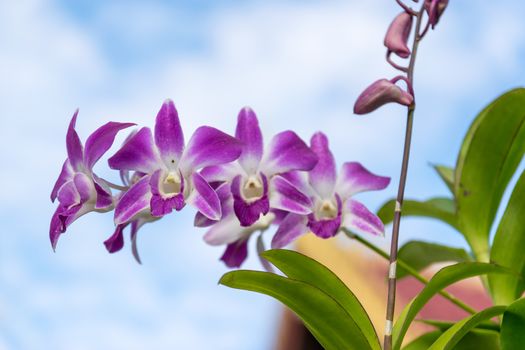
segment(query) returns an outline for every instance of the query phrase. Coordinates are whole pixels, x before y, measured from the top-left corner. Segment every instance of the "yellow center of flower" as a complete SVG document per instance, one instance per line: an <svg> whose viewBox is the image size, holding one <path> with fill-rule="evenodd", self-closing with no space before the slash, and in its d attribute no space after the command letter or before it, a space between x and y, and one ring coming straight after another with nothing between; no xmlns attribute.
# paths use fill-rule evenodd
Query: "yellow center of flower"
<svg viewBox="0 0 525 350"><path fill-rule="evenodd" d="M336 204L333 201L329 200L323 200L320 204L316 213L318 218L321 219L332 219L336 217L338 213Z"/></svg>
<svg viewBox="0 0 525 350"><path fill-rule="evenodd" d="M261 198L264 192L263 186L260 180L255 176L250 176L245 183L242 190L243 197L248 200L255 200Z"/></svg>
<svg viewBox="0 0 525 350"><path fill-rule="evenodd" d="M178 172L169 172L162 183L161 188L164 193L170 195L179 194L181 190L181 178Z"/></svg>

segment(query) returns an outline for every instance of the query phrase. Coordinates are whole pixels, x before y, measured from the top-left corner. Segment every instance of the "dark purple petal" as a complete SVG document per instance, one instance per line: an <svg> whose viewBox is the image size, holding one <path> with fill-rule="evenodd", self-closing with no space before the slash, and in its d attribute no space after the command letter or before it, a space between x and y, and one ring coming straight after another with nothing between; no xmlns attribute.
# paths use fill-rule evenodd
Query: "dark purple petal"
<svg viewBox="0 0 525 350"><path fill-rule="evenodd" d="M257 118L253 110L248 107L244 107L240 112L238 116L237 126L235 135L243 144L243 148L241 156L239 158L239 162L249 175L257 171L263 152L263 139Z"/></svg>
<svg viewBox="0 0 525 350"><path fill-rule="evenodd" d="M241 240L228 245L224 253L220 259L230 268L236 268L240 267L247 257L248 253L247 248L247 244L248 240Z"/></svg>
<svg viewBox="0 0 525 350"><path fill-rule="evenodd" d="M212 220L207 217L201 213L200 212L196 212L194 219L194 226L197 227L209 227L217 223L219 222L216 220Z"/></svg>
<svg viewBox="0 0 525 350"><path fill-rule="evenodd" d="M121 250L123 248L124 244L123 232L124 228L129 224L125 223L127 224L121 224L117 225L115 230L113 234L105 241L104 240L104 244L106 248L109 253L114 253Z"/></svg>
<svg viewBox="0 0 525 350"><path fill-rule="evenodd" d="M241 191L242 181L242 177L239 175L232 180L231 189L234 201L234 211L242 226L247 227L255 223L261 215L265 215L269 212L268 183L266 176L262 175L263 185L263 195L258 199L247 201L243 198Z"/></svg>
<svg viewBox="0 0 525 350"><path fill-rule="evenodd" d="M205 167L227 163L234 161L239 157L242 151L242 144L236 139L231 136L226 134L219 130L208 126L202 126L195 131L190 140L184 152L180 163L180 167L186 177L195 170Z"/></svg>
<svg viewBox="0 0 525 350"><path fill-rule="evenodd" d="M284 178L278 175L270 180L272 190L270 197L270 207L273 209L278 209L294 213L306 215L311 213L313 205L309 197L303 193Z"/></svg>
<svg viewBox="0 0 525 350"><path fill-rule="evenodd" d="M373 83L363 91L356 101L354 108L354 114L366 114L371 112L387 103L395 102L406 106L410 106L414 100L412 95L390 81L386 79L380 79Z"/></svg>
<svg viewBox="0 0 525 350"><path fill-rule="evenodd" d="M436 24L438 23L440 18L445 10L448 4L448 0L426 0L425 3L425 9L427 12L429 17L429 21L431 25L432 29L434 29Z"/></svg>
<svg viewBox="0 0 525 350"><path fill-rule="evenodd" d="M49 234L52 247L53 250L56 250L56 246L60 235L65 232L66 228L62 219L60 218L59 213L62 210L59 206L51 218Z"/></svg>
<svg viewBox="0 0 525 350"><path fill-rule="evenodd" d="M105 188L98 183L94 181L94 185L97 197L96 200L95 209L106 209L112 206L113 202L113 200L112 195L110 190Z"/></svg>
<svg viewBox="0 0 525 350"><path fill-rule="evenodd" d="M408 58L411 52L407 45L407 41L412 27L412 15L406 12L402 12L397 16L394 19L389 28L387 32L384 40L384 44L388 49L389 51L393 52L400 57L404 58Z"/></svg>
<svg viewBox="0 0 525 350"><path fill-rule="evenodd" d="M80 195L77 190L77 189L73 180L70 180L63 185L59 190L57 196L59 202L62 207L68 208L72 206L80 203Z"/></svg>
<svg viewBox="0 0 525 350"><path fill-rule="evenodd" d="M284 219L279 226L277 231L272 240L271 245L272 249L277 249L282 248L286 246L294 240L300 236L308 232L308 229L306 225L307 219L305 216L292 213L290 213Z"/></svg>
<svg viewBox="0 0 525 350"><path fill-rule="evenodd" d="M365 168L358 162L346 162L343 166L339 175L336 187L336 191L343 200L347 199L357 193L374 190L380 190L386 188L390 182L390 178L376 175L372 173Z"/></svg>
<svg viewBox="0 0 525 350"><path fill-rule="evenodd" d="M384 236L384 225L380 219L375 214L371 212L361 203L355 200L349 200L345 202L344 213L344 221L343 225L350 230L356 233L364 233L381 236Z"/></svg>
<svg viewBox="0 0 525 350"><path fill-rule="evenodd" d="M188 204L192 205L194 207L201 213L207 217L212 220L220 220L222 215L221 208L221 203L217 194L206 181L202 176L197 173L193 173L192 178L193 185L194 189L191 194L187 200Z"/></svg>
<svg viewBox="0 0 525 350"><path fill-rule="evenodd" d="M159 150L162 159L167 166L173 165L177 164L181 157L184 147L184 137L177 111L172 100L166 100L162 106L156 118L155 131L155 143Z"/></svg>
<svg viewBox="0 0 525 350"><path fill-rule="evenodd" d="M317 157L303 141L293 131L284 131L274 136L270 143L261 163L260 169L268 176L270 177L276 174L282 173L295 170L302 170L309 171L317 164Z"/></svg>
<svg viewBox="0 0 525 350"><path fill-rule="evenodd" d="M74 173L72 169L68 159L67 158L62 167L62 169L58 178L55 183L55 184L51 193L51 201L54 202L57 196L59 190L62 185L68 181L72 180L73 175Z"/></svg>
<svg viewBox="0 0 525 350"><path fill-rule="evenodd" d="M119 131L137 124L131 123L127 123L109 122L99 128L89 136L86 142L84 156L84 162L87 168L91 170L94 165L105 153L112 145L117 134Z"/></svg>
<svg viewBox="0 0 525 350"><path fill-rule="evenodd" d="M335 236L338 232L341 226L342 218L342 209L343 204L339 196L336 194L337 210L337 214L332 218L318 218L313 214L308 215L308 223L307 225L316 236L323 238L329 238Z"/></svg>
<svg viewBox="0 0 525 350"><path fill-rule="evenodd" d="M152 134L149 128L144 127L131 137L108 161L110 168L120 170L132 170L148 174L152 173L159 168L160 161L156 153Z"/></svg>
<svg viewBox="0 0 525 350"><path fill-rule="evenodd" d="M149 183L150 179L150 176L144 176L127 191L120 199L116 206L114 220L116 225L132 221L136 216L147 211L149 212L150 201L152 196Z"/></svg>
<svg viewBox="0 0 525 350"><path fill-rule="evenodd" d="M181 176L180 192L175 194L166 194L161 191L161 184L164 180L165 172L161 170L157 170L152 174L150 181L150 188L152 195L150 203L151 211L151 215L155 217L160 217L170 213L175 209L179 211L185 206L184 191L184 178Z"/></svg>
<svg viewBox="0 0 525 350"><path fill-rule="evenodd" d="M73 169L77 171L82 170L83 164L83 147L79 137L75 129L76 120L78 115L78 108L74 114L69 125L66 137L66 145L68 157L69 160Z"/></svg>
<svg viewBox="0 0 525 350"><path fill-rule="evenodd" d="M93 193L93 182L88 176L83 173L76 173L73 179L74 183L74 184L78 193L80 198L79 202L84 203L88 201Z"/></svg>
<svg viewBox="0 0 525 350"><path fill-rule="evenodd" d="M311 137L311 149L318 156L318 161L316 165L308 174L309 178L309 182L315 191L319 194L321 198L330 198L333 196L334 188L336 181L336 167L335 160L329 148L329 144L328 139L325 134L318 132Z"/></svg>

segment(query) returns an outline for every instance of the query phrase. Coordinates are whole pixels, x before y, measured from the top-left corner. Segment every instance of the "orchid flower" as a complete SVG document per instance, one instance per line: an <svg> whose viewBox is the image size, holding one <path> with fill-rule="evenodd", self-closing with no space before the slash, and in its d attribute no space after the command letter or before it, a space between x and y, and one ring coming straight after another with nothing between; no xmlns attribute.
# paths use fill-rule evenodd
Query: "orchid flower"
<svg viewBox="0 0 525 350"><path fill-rule="evenodd" d="M198 211L211 220L219 220L222 216L220 201L214 190L197 171L206 166L213 166L231 162L237 159L242 151L241 144L238 140L212 127L204 126L197 129L186 146L177 111L172 101L168 99L162 106L156 118L154 134L146 126L133 135L129 139L108 161L110 167L121 171L133 171L139 174L138 180L120 197L115 209L114 221L117 226L115 232L106 242L106 246L111 253L122 248L122 231L129 223L136 227L144 223L161 217L175 210L180 211L187 203L195 207ZM136 235L136 231L132 228L132 235Z"/></svg>
<svg viewBox="0 0 525 350"><path fill-rule="evenodd" d="M104 212L112 210L114 206L112 195L108 183L93 173L93 166L105 153L111 147L118 132L135 124L110 122L99 128L89 136L84 147L75 129L76 120L78 115L78 109L74 114L68 128L66 139L66 144L68 157L64 163L60 174L51 193L52 203L58 198L59 204L51 220L50 229L50 238L53 249L55 249L60 235L66 231L67 227L79 217L91 211Z"/></svg>
<svg viewBox="0 0 525 350"><path fill-rule="evenodd" d="M317 157L301 139L293 131L284 131L274 136L267 148L263 151L263 139L256 115L250 108L246 107L239 112L235 136L243 143L243 151L237 162L221 166L215 166L204 168L202 174L209 182L230 182L233 199L233 210L239 221L241 226L249 228L270 212L270 208L283 210L300 214L309 214L311 205L309 198L302 193L280 174L298 170L310 171L317 162Z"/></svg>
<svg viewBox="0 0 525 350"><path fill-rule="evenodd" d="M354 113L360 115L369 113L388 103L395 102L409 107L414 101L413 93L409 90L413 89L408 85L409 91L408 93L395 84L399 80L407 80L403 77L399 76L390 80L384 79L380 79L374 82L361 93L354 105Z"/></svg>
<svg viewBox="0 0 525 350"><path fill-rule="evenodd" d="M366 191L383 189L388 186L391 178L378 176L371 173L359 163L355 162L344 163L340 172L336 176L336 167L334 158L329 148L327 137L322 133L318 132L311 138L311 147L320 160L312 171L307 174L307 180L300 176L305 173L289 174L288 179L304 192L309 194L312 200L311 215L301 215L290 212L281 223L272 241L272 248L280 248L288 244L299 236L310 231L322 238L329 238L335 236L341 227L345 227L354 232L380 235L384 235L384 226L380 219L366 208L364 204L352 198L355 194Z"/></svg>

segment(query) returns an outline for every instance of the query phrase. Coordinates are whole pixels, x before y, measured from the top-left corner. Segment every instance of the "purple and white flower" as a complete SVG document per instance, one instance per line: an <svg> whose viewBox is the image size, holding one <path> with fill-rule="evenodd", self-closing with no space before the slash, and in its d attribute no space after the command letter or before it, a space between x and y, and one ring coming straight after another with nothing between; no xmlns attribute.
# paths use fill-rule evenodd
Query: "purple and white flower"
<svg viewBox="0 0 525 350"><path fill-rule="evenodd" d="M242 227L251 227L270 212L270 208L292 212L305 215L310 213L311 202L309 198L299 191L285 178L279 175L292 171L302 170L307 171L312 169L317 162L317 157L301 139L293 131L284 131L274 136L265 151L263 148L263 138L256 115L251 109L246 107L239 112L235 136L243 143L243 151L237 162L225 165L208 167L203 169L202 174L209 182L226 182L231 183L231 191L233 199L233 211Z"/></svg>
<svg viewBox="0 0 525 350"><path fill-rule="evenodd" d="M319 161L315 167L307 175L303 173L295 173L287 175L288 179L297 187L310 196L312 202L311 213L307 215L302 215L290 212L281 223L272 241L272 248L279 248L285 246L301 235L310 231L322 238L329 238L335 236L342 226L354 232L380 235L384 235L384 226L380 219L366 208L364 204L352 198L355 194L366 191L383 189L388 186L391 178L374 175L357 162L348 162L343 164L341 171L337 176L335 161L328 144L328 139L324 134L319 132L314 135L311 140L311 148L317 154Z"/></svg>
<svg viewBox="0 0 525 350"><path fill-rule="evenodd" d="M136 237L136 230L141 224L161 217L175 210L179 211L188 203L210 220L220 220L222 216L221 205L216 192L198 172L202 167L214 166L232 162L240 156L242 149L240 141L212 127L204 126L197 129L186 146L177 111L172 101L168 99L162 106L156 118L154 133L147 127L142 128L128 139L118 152L108 160L109 166L122 172L133 171L140 176L119 199L115 209L114 221L117 226L114 234L106 242L106 246L111 253L122 248L122 231L127 224L132 224L132 235Z"/></svg>
<svg viewBox="0 0 525 350"><path fill-rule="evenodd" d="M131 123L124 123L110 122L99 128L87 138L85 148L83 145L75 129L78 110L74 113L68 129L66 139L66 144L68 157L64 163L60 174L51 193L51 198L53 202L58 198L59 206L52 217L50 227L50 238L53 249L55 249L60 235L66 231L67 227L79 217L91 211L106 212L114 208L113 198L107 182L93 173L93 166L105 153L111 147L118 132L135 124Z"/></svg>

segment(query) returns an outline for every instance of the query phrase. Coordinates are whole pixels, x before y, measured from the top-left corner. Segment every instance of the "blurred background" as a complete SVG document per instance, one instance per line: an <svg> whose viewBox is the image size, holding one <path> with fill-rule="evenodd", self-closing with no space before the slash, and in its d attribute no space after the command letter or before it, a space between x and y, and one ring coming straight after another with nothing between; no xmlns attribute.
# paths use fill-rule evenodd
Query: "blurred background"
<svg viewBox="0 0 525 350"><path fill-rule="evenodd" d="M48 196L65 157L65 131L75 108L80 107L77 129L83 140L98 126L110 120L129 121L152 127L158 109L166 97L175 100L187 138L198 125L210 124L233 134L239 108L249 104L257 113L267 141L276 132L292 128L306 140L318 129L328 134L337 162L357 160L376 173L394 178L388 190L359 196L373 210L396 193L404 128L404 109L393 105L367 116L353 116L352 109L356 96L373 80L396 75L384 60L383 36L392 18L400 11L393 0L341 1L120 1L0 0L0 155L1 159L0 246L0 349L272 349L276 341L282 313L280 305L267 297L217 286L217 281L226 269L218 260L224 248L206 246L202 240L203 231L192 227L192 211L188 209L146 226L140 231L139 244L143 265L135 264L128 245L119 254L107 254L102 243L113 231L112 214L86 216L77 221L60 240L56 254L49 245L48 226L54 207ZM471 121L484 105L504 91L523 84L525 77L525 2L518 0L451 2L441 21L420 46L415 75L418 106L406 197L420 199L448 193L446 189L428 164L453 165L463 137ZM416 238L464 247L461 237L444 225L426 220L408 219L402 224L401 242ZM358 245L339 237L329 242L368 258ZM99 175L117 181L117 175L108 171L103 161L95 167ZM246 268L261 269L252 244ZM373 241L387 248L388 237ZM355 264L365 276L368 264Z"/></svg>

